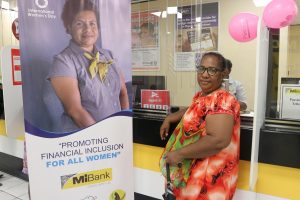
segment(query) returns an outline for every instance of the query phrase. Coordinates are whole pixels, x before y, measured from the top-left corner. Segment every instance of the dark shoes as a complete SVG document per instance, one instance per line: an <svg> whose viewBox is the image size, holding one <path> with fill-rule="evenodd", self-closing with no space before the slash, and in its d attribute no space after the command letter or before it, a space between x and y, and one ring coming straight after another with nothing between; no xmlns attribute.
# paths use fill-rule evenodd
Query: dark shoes
<svg viewBox="0 0 300 200"><path fill-rule="evenodd" d="M0 174L0 178L4 177L3 176L3 174ZM2 183L0 183L0 186L2 186Z"/></svg>

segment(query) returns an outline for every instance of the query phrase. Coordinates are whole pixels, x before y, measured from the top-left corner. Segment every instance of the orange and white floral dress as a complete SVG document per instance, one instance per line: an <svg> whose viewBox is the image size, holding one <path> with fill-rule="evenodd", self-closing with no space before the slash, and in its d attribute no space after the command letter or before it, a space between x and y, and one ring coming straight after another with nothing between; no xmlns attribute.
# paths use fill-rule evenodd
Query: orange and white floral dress
<svg viewBox="0 0 300 200"><path fill-rule="evenodd" d="M174 131L166 147L160 161L161 168L162 168L165 152L177 149L186 145L185 140L189 140L192 136L200 140L206 135L206 125L205 118L207 115L220 114L225 114L232 115L234 119L234 126L230 145L215 155L201 159L195 159L189 162L190 166L183 165L182 167L188 167L189 174L186 179L184 173L180 179L181 183L173 186L173 191L176 196L176 200L228 200L232 199L236 189L237 184L240 143L240 107L236 98L224 90L219 89L206 96L202 96L201 92L197 93L194 97L191 105ZM178 181L179 174L184 170L180 169L180 171L171 172L171 180L179 182ZM179 134L181 130L183 133ZM184 161L183 163L189 163Z"/></svg>

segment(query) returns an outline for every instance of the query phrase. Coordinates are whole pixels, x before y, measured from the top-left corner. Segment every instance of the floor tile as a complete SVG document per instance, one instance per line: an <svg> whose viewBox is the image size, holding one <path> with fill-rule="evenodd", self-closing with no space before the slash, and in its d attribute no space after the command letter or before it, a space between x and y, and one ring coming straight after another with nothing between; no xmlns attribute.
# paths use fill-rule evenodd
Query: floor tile
<svg viewBox="0 0 300 200"><path fill-rule="evenodd" d="M17 197L21 196L27 193L28 191L28 184L29 183L25 182L24 183L17 185L6 190L5 191L5 192L14 196Z"/></svg>
<svg viewBox="0 0 300 200"><path fill-rule="evenodd" d="M241 190L237 190L234 196L233 200L256 200L256 193L254 192Z"/></svg>
<svg viewBox="0 0 300 200"><path fill-rule="evenodd" d="M4 185L0 186L0 200L29 200L28 193L28 182L0 171L0 174L3 174L3 176L4 177L0 178L0 183Z"/></svg>
<svg viewBox="0 0 300 200"><path fill-rule="evenodd" d="M12 177L14 177L10 175L3 172L0 172L0 174L4 174L3 175L0 179L0 183L1 183L6 180Z"/></svg>
<svg viewBox="0 0 300 200"><path fill-rule="evenodd" d="M15 177L12 177L8 178L9 179L2 181L1 179L1 183L4 185L0 186L0 191L5 191L9 189L18 185L20 185L27 181L25 181Z"/></svg>
<svg viewBox="0 0 300 200"><path fill-rule="evenodd" d="M28 191L27 193L23 195L18 197L19 199L24 200L29 200L29 198Z"/></svg>
<svg viewBox="0 0 300 200"><path fill-rule="evenodd" d="M288 200L288 199L277 197L269 195L263 194L258 194L257 196L257 200Z"/></svg>
<svg viewBox="0 0 300 200"><path fill-rule="evenodd" d="M4 192L0 191L0 199L3 200L13 200L17 198L13 196Z"/></svg>

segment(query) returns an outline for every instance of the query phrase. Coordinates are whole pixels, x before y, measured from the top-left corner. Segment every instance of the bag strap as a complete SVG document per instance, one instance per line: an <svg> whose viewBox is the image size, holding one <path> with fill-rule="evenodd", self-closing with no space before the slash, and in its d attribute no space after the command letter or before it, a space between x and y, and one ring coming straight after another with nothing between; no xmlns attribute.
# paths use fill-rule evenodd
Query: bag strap
<svg viewBox="0 0 300 200"><path fill-rule="evenodd" d="M171 184L170 171L170 167L169 163L166 163L166 167L167 179L167 183L170 184ZM181 162L177 164L178 168L181 168L183 164Z"/></svg>
<svg viewBox="0 0 300 200"><path fill-rule="evenodd" d="M167 180L167 187L165 189L165 193L163 195L164 200L176 200L176 196L173 194L173 190L171 184L170 171L170 167L168 163L166 163Z"/></svg>
<svg viewBox="0 0 300 200"><path fill-rule="evenodd" d="M170 172L170 168L169 163L166 163L166 167L167 179L167 184L170 184L171 183Z"/></svg>

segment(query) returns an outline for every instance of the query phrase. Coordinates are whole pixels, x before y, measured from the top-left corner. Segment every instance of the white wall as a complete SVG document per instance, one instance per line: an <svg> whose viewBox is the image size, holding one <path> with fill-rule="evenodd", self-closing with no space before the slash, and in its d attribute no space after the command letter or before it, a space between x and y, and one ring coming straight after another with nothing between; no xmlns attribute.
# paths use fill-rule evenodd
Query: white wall
<svg viewBox="0 0 300 200"><path fill-rule="evenodd" d="M18 13L16 11L6 10L2 10L4 9L0 10L0 28L1 26L0 35L0 44L1 46L10 45L19 45L19 42L15 37L12 32L12 24L14 20L18 17Z"/></svg>
<svg viewBox="0 0 300 200"><path fill-rule="evenodd" d="M300 77L300 59L299 55L300 51L300 36L299 38L300 32L300 26L299 24L297 25L289 26L288 45L288 69L288 77Z"/></svg>
<svg viewBox="0 0 300 200"><path fill-rule="evenodd" d="M238 80L242 82L245 88L247 94L248 102L248 109L253 110L254 106L255 81L255 77L256 71L255 72L256 62L256 39L249 42L243 43L237 42L230 37L228 30L228 25L231 17L241 12L250 12L259 16L260 17L262 16L263 8L258 8L254 6L252 0L245 0L241 1L231 0L220 0L220 29L219 36L220 34L219 50L223 55L231 60L233 64L232 72L231 73L231 77Z"/></svg>

